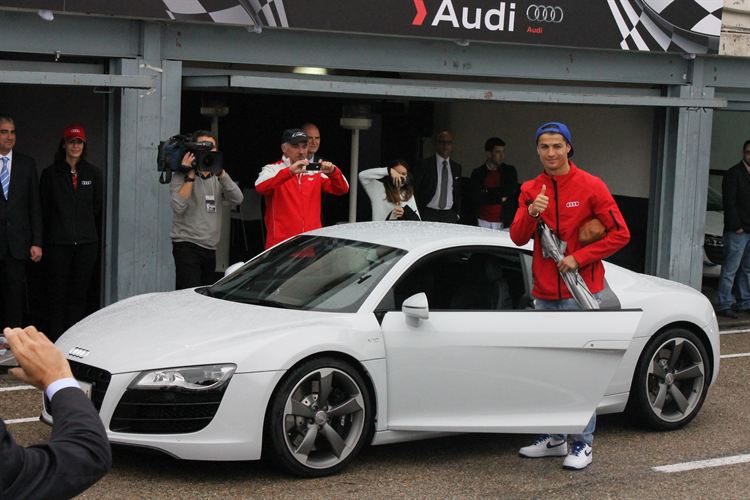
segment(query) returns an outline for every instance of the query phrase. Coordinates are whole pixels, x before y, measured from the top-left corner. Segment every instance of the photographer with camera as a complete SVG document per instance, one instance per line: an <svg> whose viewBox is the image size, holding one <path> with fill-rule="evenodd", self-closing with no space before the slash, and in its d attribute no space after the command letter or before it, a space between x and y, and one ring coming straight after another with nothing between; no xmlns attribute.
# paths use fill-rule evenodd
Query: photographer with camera
<svg viewBox="0 0 750 500"><path fill-rule="evenodd" d="M9 361L18 366L10 369L9 373L18 380L43 390L50 402L54 418L51 437L47 443L26 447L18 445L8 431L4 422L0 418L0 498L13 499L35 499L70 498L81 493L96 482L110 470L112 463L111 451L105 429L95 407L74 379L68 362L47 337L31 325L25 328L6 328L1 332L0 351L10 349L15 358Z"/></svg>
<svg viewBox="0 0 750 500"><path fill-rule="evenodd" d="M349 184L339 169L333 163L326 161L312 163L307 159L308 151L308 137L302 129L288 129L283 132L281 148L283 153L282 159L275 163L264 166L255 184L256 190L265 199L266 249L300 233L321 227L321 197L323 192L335 195L345 195L349 190Z"/></svg>
<svg viewBox="0 0 750 500"><path fill-rule="evenodd" d="M192 142L185 142L186 152L182 158L180 165L184 175L173 175L170 184L173 221L170 236L172 240L176 272L176 289L190 288L210 284L215 281L216 249L220 237L223 206L240 204L243 200L242 191L221 166L221 158L217 148L217 139L210 131L198 130L192 136Z"/></svg>
<svg viewBox="0 0 750 500"><path fill-rule="evenodd" d="M390 162L386 168L376 168L365 170L359 173L359 179L368 195L371 203L373 221L392 220L421 220L414 195L414 184L408 163L403 160L398 159Z"/></svg>

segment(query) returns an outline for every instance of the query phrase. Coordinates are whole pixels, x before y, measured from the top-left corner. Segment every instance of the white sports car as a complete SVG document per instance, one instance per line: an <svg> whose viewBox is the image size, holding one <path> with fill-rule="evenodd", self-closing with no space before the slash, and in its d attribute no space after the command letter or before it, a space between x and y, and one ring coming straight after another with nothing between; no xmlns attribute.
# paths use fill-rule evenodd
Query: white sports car
<svg viewBox="0 0 750 500"><path fill-rule="evenodd" d="M630 410L646 424L659 429L679 428L696 416L719 369L718 325L709 300L691 288L606 264L607 289L601 311L534 311L531 296L531 245L518 249L504 232L454 225L413 222L374 222L327 227L294 238L267 251L210 287L133 297L103 309L75 325L57 341L98 409L113 443L154 448L183 459L244 460L261 458L261 450L293 473L306 477L332 474L347 465L365 444L382 444L462 432L522 433L582 431L594 410L601 414Z"/></svg>

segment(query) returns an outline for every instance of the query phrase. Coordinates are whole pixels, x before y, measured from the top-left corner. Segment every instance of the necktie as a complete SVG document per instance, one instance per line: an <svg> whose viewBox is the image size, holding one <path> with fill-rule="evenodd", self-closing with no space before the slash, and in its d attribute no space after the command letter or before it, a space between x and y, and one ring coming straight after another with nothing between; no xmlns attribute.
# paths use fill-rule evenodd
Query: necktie
<svg viewBox="0 0 750 500"><path fill-rule="evenodd" d="M443 160L442 167L440 192L438 204L441 210L447 208L448 183L450 176L450 171L447 160Z"/></svg>
<svg viewBox="0 0 750 500"><path fill-rule="evenodd" d="M5 157L0 157L3 163L2 168L0 171L0 183L2 187L3 194L5 199L8 200L9 184L9 175L8 164L9 158Z"/></svg>

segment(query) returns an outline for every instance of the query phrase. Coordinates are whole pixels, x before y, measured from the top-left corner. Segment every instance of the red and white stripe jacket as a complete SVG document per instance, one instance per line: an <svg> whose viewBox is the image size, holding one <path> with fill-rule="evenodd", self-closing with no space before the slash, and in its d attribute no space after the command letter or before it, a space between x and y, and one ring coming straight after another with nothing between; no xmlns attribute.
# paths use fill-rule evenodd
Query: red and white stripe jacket
<svg viewBox="0 0 750 500"><path fill-rule="evenodd" d="M601 260L610 256L630 242L630 234L622 214L602 179L577 168L570 160L570 171L564 175L553 176L543 173L522 185L517 212L510 228L510 236L517 245L522 246L534 238L534 248L532 268L534 286L532 293L534 298L546 300L559 300L573 297L561 278L554 260L543 258L537 227L538 220L529 216L528 207L540 192L542 185L546 185L546 194L549 198L549 206L540 216L560 239L567 242L566 255L573 255L579 266L579 272L592 294L604 290L604 269ZM585 246L578 242L578 233L580 226L595 216L606 226L607 234L600 240Z"/></svg>
<svg viewBox="0 0 750 500"><path fill-rule="evenodd" d="M255 184L255 189L265 200L266 249L300 233L321 227L321 198L322 192L338 195L345 195L349 190L349 183L337 167L329 174L318 172L309 172L295 175L290 172L290 159L284 155L280 161L264 166Z"/></svg>

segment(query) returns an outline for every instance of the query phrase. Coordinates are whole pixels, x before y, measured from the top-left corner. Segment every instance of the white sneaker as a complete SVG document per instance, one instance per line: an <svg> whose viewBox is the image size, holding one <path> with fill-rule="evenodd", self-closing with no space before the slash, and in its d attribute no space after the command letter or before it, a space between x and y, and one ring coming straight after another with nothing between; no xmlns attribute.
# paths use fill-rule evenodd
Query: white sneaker
<svg viewBox="0 0 750 500"><path fill-rule="evenodd" d="M574 470L582 470L592 463L593 455L592 447L584 442L575 442L572 447L563 464L563 469Z"/></svg>
<svg viewBox="0 0 750 500"><path fill-rule="evenodd" d="M566 440L557 440L548 434L540 434L537 438L530 446L522 447L519 451L519 455L528 458L537 458L551 456L566 456L568 449Z"/></svg>

